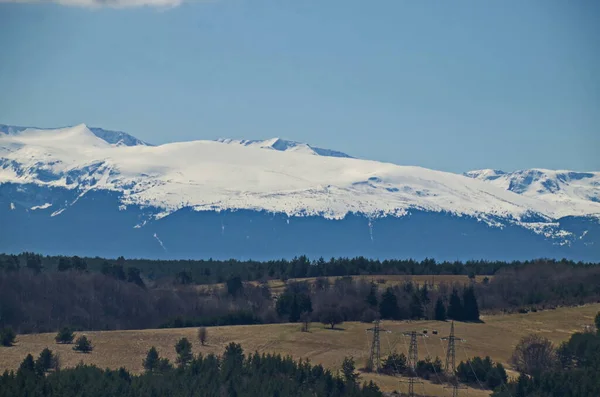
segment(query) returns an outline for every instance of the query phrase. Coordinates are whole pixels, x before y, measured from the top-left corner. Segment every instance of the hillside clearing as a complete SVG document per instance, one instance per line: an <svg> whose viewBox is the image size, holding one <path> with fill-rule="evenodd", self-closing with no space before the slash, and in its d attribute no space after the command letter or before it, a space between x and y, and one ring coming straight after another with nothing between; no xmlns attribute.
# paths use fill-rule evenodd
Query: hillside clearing
<svg viewBox="0 0 600 397"><path fill-rule="evenodd" d="M338 370L345 356L353 356L359 367L364 365L368 356L369 336L366 330L372 325L354 322L341 324L340 330L326 330L322 324L313 323L309 333L300 332L300 324L274 324L268 325L208 327L208 346L201 347L197 339L197 328L144 330L82 332L93 341L94 351L90 354L75 353L70 345L57 345L54 341L55 334L41 334L19 335L15 347L0 347L0 371L17 368L22 359L29 353L37 356L46 346L60 355L63 367L76 365L80 362L94 364L102 368L117 368L123 366L134 372L142 371L142 360L150 347L155 346L161 355L175 361L174 345L181 337L187 337L194 344L194 353L210 353L221 354L228 343L235 342L240 343L246 352L270 352L291 355L296 358L308 358L311 362L321 364L333 370ZM521 337L531 333L539 333L558 343L567 339L571 334L582 330L584 325L593 323L593 318L600 309L600 303L572 308L562 308L534 313L505 315L482 316L484 323L456 323L456 334L467 341L457 347L457 361L464 360L468 357L489 355L492 359L506 364L515 345ZM406 353L408 341L400 332L415 330L420 331L429 330L429 338L421 338L419 342L419 357L436 356L445 357L444 346L438 338L449 333L450 323L433 321L403 322L384 321L381 326L392 333L382 333L382 357L392 349ZM406 385L399 385L398 378L368 374L362 374L362 380L375 380L384 391L405 390ZM432 395L448 395L448 391L437 385L425 383L425 393ZM483 396L490 393L470 389L468 395ZM439 335L432 335L431 330L437 330Z"/></svg>

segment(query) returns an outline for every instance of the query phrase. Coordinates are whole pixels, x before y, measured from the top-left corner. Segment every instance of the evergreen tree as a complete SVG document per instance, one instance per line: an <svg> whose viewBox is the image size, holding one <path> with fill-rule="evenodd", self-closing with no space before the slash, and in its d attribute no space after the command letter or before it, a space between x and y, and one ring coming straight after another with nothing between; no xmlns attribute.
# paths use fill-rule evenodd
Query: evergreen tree
<svg viewBox="0 0 600 397"><path fill-rule="evenodd" d="M73 350L76 351L84 353L90 353L93 349L93 347L91 341L85 336L80 336L76 341Z"/></svg>
<svg viewBox="0 0 600 397"><path fill-rule="evenodd" d="M53 353L46 347L40 354L35 364L37 371L42 374L48 371L54 367L54 361L55 361Z"/></svg>
<svg viewBox="0 0 600 397"><path fill-rule="evenodd" d="M28 354L21 364L20 363L19 372L24 372L35 373L35 363L32 355Z"/></svg>
<svg viewBox="0 0 600 397"><path fill-rule="evenodd" d="M83 272L87 270L87 262L83 259L77 256L74 256L72 259L72 265L74 269L78 271Z"/></svg>
<svg viewBox="0 0 600 397"><path fill-rule="evenodd" d="M70 259L66 257L60 257L59 260L58 265L57 267L58 271L62 272L70 270L72 267L72 265Z"/></svg>
<svg viewBox="0 0 600 397"><path fill-rule="evenodd" d="M193 358L192 345L187 338L181 338L175 346L175 349L178 356L177 359L177 363L181 366L186 366Z"/></svg>
<svg viewBox="0 0 600 397"><path fill-rule="evenodd" d="M453 320L462 321L464 317L463 314L463 306L459 295L457 290L453 288L452 294L451 294L447 311L447 317Z"/></svg>
<svg viewBox="0 0 600 397"><path fill-rule="evenodd" d="M463 321L479 321L480 314L479 311L474 289L473 286L468 286L470 287L464 289L463 294Z"/></svg>
<svg viewBox="0 0 600 397"><path fill-rule="evenodd" d="M367 296L365 300L368 305L373 308L377 307L378 302L377 295L377 288L376 284L372 282L370 286L369 294Z"/></svg>
<svg viewBox="0 0 600 397"><path fill-rule="evenodd" d="M410 318L413 319L419 319L423 318L423 307L419 296L417 293L413 293L410 304Z"/></svg>
<svg viewBox="0 0 600 397"><path fill-rule="evenodd" d="M399 309L396 295L394 293L392 288L387 288L385 292L383 293L379 307L380 315L382 319L400 319L400 311Z"/></svg>
<svg viewBox="0 0 600 397"><path fill-rule="evenodd" d="M355 360L351 357L345 357L342 364L342 371L344 378L348 384L355 385L357 382L359 374L355 372Z"/></svg>
<svg viewBox="0 0 600 397"><path fill-rule="evenodd" d="M7 347L11 346L15 343L16 335L12 328L8 327L6 327L0 330L0 345Z"/></svg>
<svg viewBox="0 0 600 397"><path fill-rule="evenodd" d="M438 297L435 307L435 320L440 321L446 321L447 317L446 314L446 310L445 306L441 297Z"/></svg>
<svg viewBox="0 0 600 397"><path fill-rule="evenodd" d="M129 267L127 270L127 281L131 283L133 283L145 289L145 285L141 277L141 273L139 269L135 267Z"/></svg>
<svg viewBox="0 0 600 397"><path fill-rule="evenodd" d="M55 341L60 344L70 344L72 343L74 339L74 335L72 331L67 327L62 327L58 332L55 338Z"/></svg>
<svg viewBox="0 0 600 397"><path fill-rule="evenodd" d="M40 256L32 253L28 253L26 256L26 267L31 270L32 270L36 273L40 273L41 272L43 267L42 265L42 261Z"/></svg>
<svg viewBox="0 0 600 397"><path fill-rule="evenodd" d="M146 357L143 361L143 368L148 372L152 372L157 370L159 366L160 362L159 354L154 346L152 346L148 352Z"/></svg>
<svg viewBox="0 0 600 397"><path fill-rule="evenodd" d="M238 276L233 276L235 277L230 277L226 282L227 291L229 295L234 296L236 296L240 294L243 290L243 284L241 278Z"/></svg>

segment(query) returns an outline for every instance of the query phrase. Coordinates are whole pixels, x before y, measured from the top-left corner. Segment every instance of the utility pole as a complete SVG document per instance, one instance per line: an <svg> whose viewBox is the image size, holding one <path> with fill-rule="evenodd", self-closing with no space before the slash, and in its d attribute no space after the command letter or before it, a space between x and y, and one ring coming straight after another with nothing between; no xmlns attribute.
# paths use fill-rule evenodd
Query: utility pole
<svg viewBox="0 0 600 397"><path fill-rule="evenodd" d="M459 386L456 377L456 341L463 342L466 340L455 337L454 321L452 321L451 326L450 335L447 337L442 337L441 340L447 340L448 343L445 366L445 371L451 382L451 386L453 390L452 397L458 397L458 390L467 388L464 386Z"/></svg>
<svg viewBox="0 0 600 397"><path fill-rule="evenodd" d="M404 381L404 383L408 383L409 387L409 391L408 393L409 397L415 397L414 385L418 383L424 383L417 380L416 371L417 364L418 360L418 349L417 336L426 337L426 335L418 334L417 331L409 331L402 334L406 336L410 336L410 342L408 356L408 360L409 376L407 381Z"/></svg>
<svg viewBox="0 0 600 397"><path fill-rule="evenodd" d="M381 360L380 337L380 333L385 332L389 333L392 332L381 328L379 318L373 322L375 327L366 330L373 333L373 339L371 345L368 367L375 371L377 373L379 373L381 368Z"/></svg>

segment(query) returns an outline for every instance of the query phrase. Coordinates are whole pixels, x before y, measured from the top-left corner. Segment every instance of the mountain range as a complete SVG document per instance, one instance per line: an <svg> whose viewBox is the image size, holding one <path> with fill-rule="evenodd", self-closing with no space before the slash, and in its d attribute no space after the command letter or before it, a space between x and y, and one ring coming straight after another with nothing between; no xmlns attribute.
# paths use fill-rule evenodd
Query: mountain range
<svg viewBox="0 0 600 397"><path fill-rule="evenodd" d="M600 261L600 173L535 169L517 171L479 170L459 174L354 158L344 153L278 138L267 140L229 140L180 142L154 146L125 133L80 125L57 129L42 129L0 125L0 230L0 252L36 251L41 253L115 257L271 259L306 254L313 257L349 256L433 258L441 260L469 259L508 260L541 257L566 258L585 261Z"/></svg>

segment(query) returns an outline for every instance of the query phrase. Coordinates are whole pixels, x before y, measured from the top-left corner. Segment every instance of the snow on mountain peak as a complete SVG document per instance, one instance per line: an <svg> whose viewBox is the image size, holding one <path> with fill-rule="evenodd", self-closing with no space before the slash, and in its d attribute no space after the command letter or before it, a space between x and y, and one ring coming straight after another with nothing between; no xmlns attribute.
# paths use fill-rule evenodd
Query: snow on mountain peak
<svg viewBox="0 0 600 397"><path fill-rule="evenodd" d="M467 215L492 223L499 217L514 222L534 218L549 221L571 215L577 216L600 215L599 173L577 173L565 171L529 170L510 173L494 170L472 171L465 176L422 168L348 158L332 159L349 155L278 138L261 141L223 139L217 141L194 141L152 146L109 143L82 123L73 127L51 130L28 129L0 135L0 183L33 184L79 190L83 194L91 189L118 192L121 204L159 208L163 217L183 207L201 211L213 211L245 209L287 214L291 216L315 215L339 219L350 213L358 213L373 217L408 214L411 209ZM550 188L547 180L555 181L559 189Z"/></svg>
<svg viewBox="0 0 600 397"><path fill-rule="evenodd" d="M488 170L468 171L465 176L487 182L504 189L522 195L536 198L556 205L573 206L578 202L582 204L586 202L600 203L600 172L582 172L563 170L551 170L534 168L505 173L501 171Z"/></svg>
<svg viewBox="0 0 600 397"><path fill-rule="evenodd" d="M328 157L353 158L352 157L342 152L315 147L308 144L299 142L282 139L277 137L265 140L238 140L226 138L222 138L215 140L218 142L228 144L240 145L248 147L254 147L279 151L290 152L295 152Z"/></svg>
<svg viewBox="0 0 600 397"><path fill-rule="evenodd" d="M49 129L45 128L14 126L0 124L0 137L3 135L9 135L14 136L19 135L28 130L48 131L49 134L58 133L65 130L78 129L80 130L85 129L94 135L107 143L119 146L136 146L140 145L145 146L149 145L149 144L136 138L136 137L120 131L105 130L101 128L89 127L84 123L78 125L69 127Z"/></svg>

